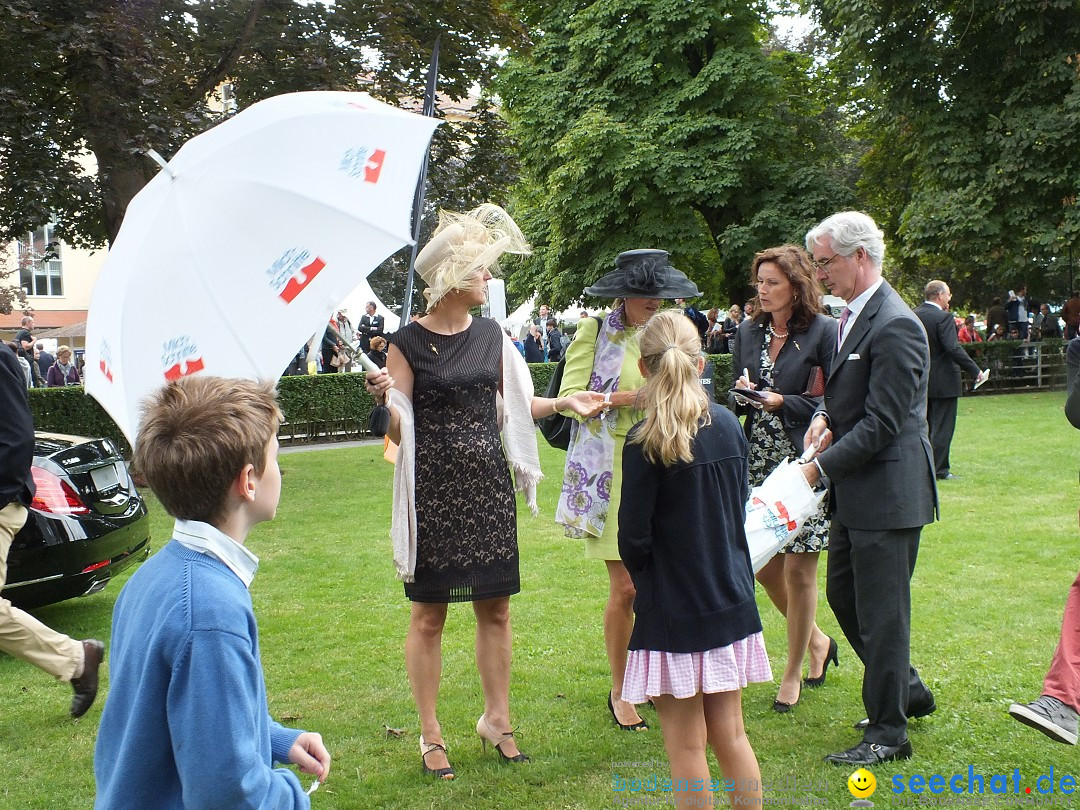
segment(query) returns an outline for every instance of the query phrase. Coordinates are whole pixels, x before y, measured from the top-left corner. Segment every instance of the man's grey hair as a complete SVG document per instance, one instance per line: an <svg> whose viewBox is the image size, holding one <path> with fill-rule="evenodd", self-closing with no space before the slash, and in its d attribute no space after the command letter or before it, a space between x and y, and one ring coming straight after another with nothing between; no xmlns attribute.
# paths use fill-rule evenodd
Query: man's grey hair
<svg viewBox="0 0 1080 810"><path fill-rule="evenodd" d="M851 256L859 247L863 248L875 266L880 269L883 263L885 254L884 235L872 218L863 213L855 211L848 211L835 214L827 218L808 232L805 241L806 249L812 254L816 243L825 237L831 237L833 250L844 256Z"/></svg>
<svg viewBox="0 0 1080 810"><path fill-rule="evenodd" d="M924 298L926 301L930 301L940 296L947 290L947 286L945 282L938 280L931 280L926 286L924 290Z"/></svg>

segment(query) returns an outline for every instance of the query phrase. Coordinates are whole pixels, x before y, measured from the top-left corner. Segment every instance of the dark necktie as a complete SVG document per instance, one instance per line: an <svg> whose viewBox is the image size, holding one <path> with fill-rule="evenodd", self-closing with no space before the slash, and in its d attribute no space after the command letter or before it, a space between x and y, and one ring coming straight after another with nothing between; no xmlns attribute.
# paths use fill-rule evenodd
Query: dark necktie
<svg viewBox="0 0 1080 810"><path fill-rule="evenodd" d="M839 322L837 349L838 352L843 343L844 333L846 325L851 315L851 310L847 307L843 308Z"/></svg>

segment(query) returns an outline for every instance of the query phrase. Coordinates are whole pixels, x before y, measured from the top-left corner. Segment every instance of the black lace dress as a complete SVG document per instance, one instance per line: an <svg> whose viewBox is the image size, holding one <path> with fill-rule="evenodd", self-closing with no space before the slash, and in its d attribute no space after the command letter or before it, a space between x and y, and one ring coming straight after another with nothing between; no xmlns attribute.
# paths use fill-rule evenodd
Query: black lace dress
<svg viewBox="0 0 1080 810"><path fill-rule="evenodd" d="M417 519L417 556L414 582L404 584L406 596L416 602L454 602L471 601L516 594L520 589L514 491L497 424L496 397L501 377L501 360L504 335L496 321L475 317L468 329L453 336L433 333L414 321L401 329L390 338L412 368L414 377L412 401L415 420L415 504Z"/></svg>

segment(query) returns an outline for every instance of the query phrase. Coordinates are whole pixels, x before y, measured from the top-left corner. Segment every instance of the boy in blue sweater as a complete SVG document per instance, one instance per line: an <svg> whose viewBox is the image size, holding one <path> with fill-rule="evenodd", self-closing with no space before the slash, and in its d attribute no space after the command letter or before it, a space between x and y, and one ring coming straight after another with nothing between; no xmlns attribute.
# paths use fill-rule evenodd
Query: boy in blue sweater
<svg viewBox="0 0 1080 810"><path fill-rule="evenodd" d="M95 753L96 808L309 808L311 803L295 773L272 764L286 761L325 781L332 760L319 734L288 729L270 719L249 588L259 561L243 544L253 525L273 519L280 496L277 430L281 419L272 384L196 375L169 384L146 402L133 462L176 523L172 540L135 572L118 597L113 617L109 692L102 716Z"/></svg>

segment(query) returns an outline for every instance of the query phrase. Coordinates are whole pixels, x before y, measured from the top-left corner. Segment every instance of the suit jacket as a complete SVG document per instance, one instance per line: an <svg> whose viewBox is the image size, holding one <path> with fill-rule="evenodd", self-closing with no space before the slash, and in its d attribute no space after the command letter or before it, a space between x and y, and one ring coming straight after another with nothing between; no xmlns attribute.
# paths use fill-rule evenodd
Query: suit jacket
<svg viewBox="0 0 1080 810"><path fill-rule="evenodd" d="M914 313L887 282L883 282L851 327L828 375L822 410L828 416L834 442L818 456L818 463L830 480L832 509L848 528L871 530L914 528L933 522L938 507L933 458L926 420L929 352L925 331Z"/></svg>
<svg viewBox="0 0 1080 810"><path fill-rule="evenodd" d="M377 335L384 336L385 321L384 316L378 314L371 316L366 314L361 317L357 330L360 336L359 341L360 349L366 353L370 350L370 339Z"/></svg>
<svg viewBox="0 0 1080 810"><path fill-rule="evenodd" d="M928 398L959 398L963 391L961 369L967 370L973 379L980 373L980 369L960 344L954 319L952 314L929 302L924 302L913 311L925 328L930 356L930 374L928 388Z"/></svg>
<svg viewBox="0 0 1080 810"><path fill-rule="evenodd" d="M1068 420L1074 427L1080 429L1080 338L1075 338L1068 343L1066 358L1067 384L1067 398L1065 406L1065 412Z"/></svg>
<svg viewBox="0 0 1080 810"><path fill-rule="evenodd" d="M24 374L15 354L5 346L0 346L0 413L4 414L0 422L0 509L13 502L29 505L34 493L34 485L31 474L31 467L34 444L34 425L28 401Z"/></svg>
<svg viewBox="0 0 1080 810"><path fill-rule="evenodd" d="M814 319L806 333L792 333L778 354L774 363L774 380L777 389L784 397L784 403L779 413L787 433L797 451L801 452L805 433L813 415L821 403L821 397L804 396L812 368L818 365L828 375L835 354L838 325L835 319L820 313ZM732 348L732 373L735 378L746 368L751 382L757 384L760 379L760 357L767 326L747 317L736 330ZM738 403L729 393L728 404L738 414L750 414L745 425L748 433L757 411L750 406Z"/></svg>

